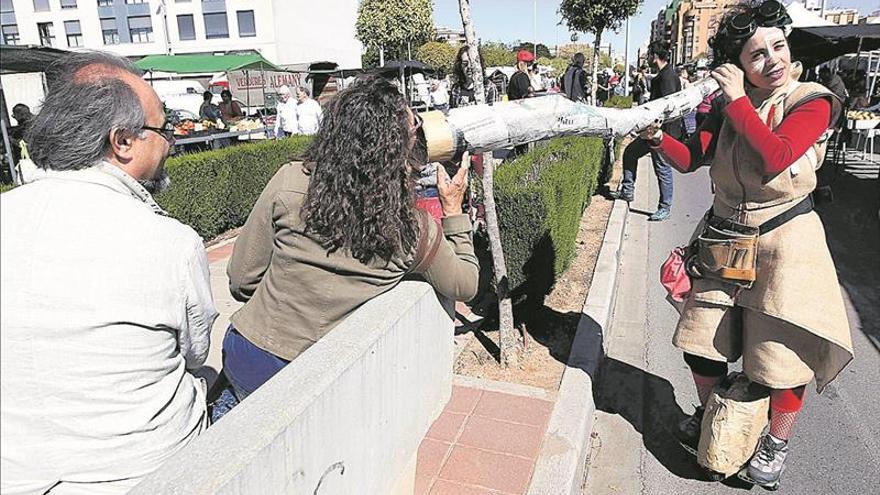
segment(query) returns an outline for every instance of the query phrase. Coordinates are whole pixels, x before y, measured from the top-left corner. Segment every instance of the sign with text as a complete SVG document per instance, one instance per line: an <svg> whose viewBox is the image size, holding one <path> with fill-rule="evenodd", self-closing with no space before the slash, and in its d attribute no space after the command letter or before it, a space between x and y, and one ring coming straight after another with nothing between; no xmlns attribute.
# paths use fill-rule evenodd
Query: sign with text
<svg viewBox="0 0 880 495"><path fill-rule="evenodd" d="M250 70L246 71L230 71L227 75L230 90L234 96L252 107L275 107L275 96L280 86L287 85L293 94L298 86L304 84L306 73L301 73Z"/></svg>

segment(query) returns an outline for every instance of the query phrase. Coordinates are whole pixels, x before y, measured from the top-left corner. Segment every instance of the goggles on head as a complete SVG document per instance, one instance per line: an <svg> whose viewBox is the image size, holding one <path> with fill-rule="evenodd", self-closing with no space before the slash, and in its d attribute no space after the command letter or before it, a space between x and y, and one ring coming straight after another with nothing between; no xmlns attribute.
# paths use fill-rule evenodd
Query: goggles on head
<svg viewBox="0 0 880 495"><path fill-rule="evenodd" d="M737 51L748 39L752 37L759 27L774 27L783 28L793 22L782 3L775 0L767 0L758 6L736 15L725 22L720 28L717 34L709 43L714 47L717 43L731 60L735 60Z"/></svg>

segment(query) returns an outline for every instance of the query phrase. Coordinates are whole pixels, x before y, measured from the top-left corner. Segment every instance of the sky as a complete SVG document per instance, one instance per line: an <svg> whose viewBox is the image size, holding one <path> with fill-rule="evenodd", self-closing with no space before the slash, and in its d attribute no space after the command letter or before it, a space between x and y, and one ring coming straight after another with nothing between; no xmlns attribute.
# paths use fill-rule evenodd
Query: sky
<svg viewBox="0 0 880 495"><path fill-rule="evenodd" d="M471 11L477 35L484 41L499 41L510 43L520 40L531 42L534 37L536 23L537 25L537 41L551 47L569 42L571 35L566 26L558 24L561 20L557 12L561 0L470 0ZM645 0L639 11L630 21L630 61L634 59L638 47L650 37L650 22L657 17L658 12L668 4L670 0ZM434 16L435 26L461 28L461 20L457 0L434 0ZM838 8L856 8L863 16L880 8L880 0L826 0L826 9ZM610 42L615 53L623 53L625 45L625 31L622 27L619 33L603 33L602 45L606 45ZM579 42L594 42L593 35L579 33Z"/></svg>

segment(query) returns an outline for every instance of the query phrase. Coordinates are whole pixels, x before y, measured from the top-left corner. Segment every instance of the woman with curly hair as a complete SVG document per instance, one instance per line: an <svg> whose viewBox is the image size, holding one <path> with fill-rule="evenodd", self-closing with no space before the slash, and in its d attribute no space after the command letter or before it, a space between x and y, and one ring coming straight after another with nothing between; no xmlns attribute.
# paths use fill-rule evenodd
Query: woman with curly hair
<svg viewBox="0 0 880 495"><path fill-rule="evenodd" d="M479 270L471 239L471 221L460 209L467 184L467 166L462 166L452 179L438 166L438 188L444 214L440 224L415 207L412 154L420 122L395 86L382 78L368 75L339 93L325 108L323 124L308 149L305 161L284 164L261 193L237 241L227 269L232 297L246 304L234 314L223 343L224 372L238 401L243 399L312 345L364 303L396 286L406 274L419 273L442 295L458 300L469 300L475 295Z"/></svg>
<svg viewBox="0 0 880 495"><path fill-rule="evenodd" d="M450 102L450 108L456 108L465 106L476 105L476 100L474 82L470 70L470 61L468 55L468 46L466 45L460 48L456 56L451 77ZM483 61L482 52L479 52L480 66L484 72L483 77L485 91L486 103L490 105L497 100L497 89L494 84L485 76L485 62Z"/></svg>
<svg viewBox="0 0 880 495"><path fill-rule="evenodd" d="M715 195L712 207L698 228L698 275L683 308L673 340L690 366L701 405L677 429L678 440L692 449L699 445L704 408L714 387L727 375L728 363L742 358L743 371L750 381L770 389L770 427L741 476L771 490L778 487L789 450L789 440L809 382L814 379L820 393L853 358L851 335L834 265L826 241L823 226L810 198L817 182L815 170L824 157L826 131L834 125L841 110L841 100L821 84L798 82L802 67L792 60L785 29L792 22L781 3L769 0L757 6L740 5L726 14L712 43L716 67L711 74L721 88L720 102L686 145L653 126L641 134L681 172L692 172L709 162Z"/></svg>

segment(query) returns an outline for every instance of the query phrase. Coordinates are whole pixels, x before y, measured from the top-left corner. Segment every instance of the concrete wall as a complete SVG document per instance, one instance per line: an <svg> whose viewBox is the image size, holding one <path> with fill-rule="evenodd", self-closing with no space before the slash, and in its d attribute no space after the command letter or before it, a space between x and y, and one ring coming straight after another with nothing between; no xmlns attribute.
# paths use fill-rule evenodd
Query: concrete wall
<svg viewBox="0 0 880 495"><path fill-rule="evenodd" d="M402 282L397 288L365 305L138 486L131 494L362 494L412 493L416 452L421 439L450 397L453 357L451 303L444 308L429 285L422 282Z"/></svg>

